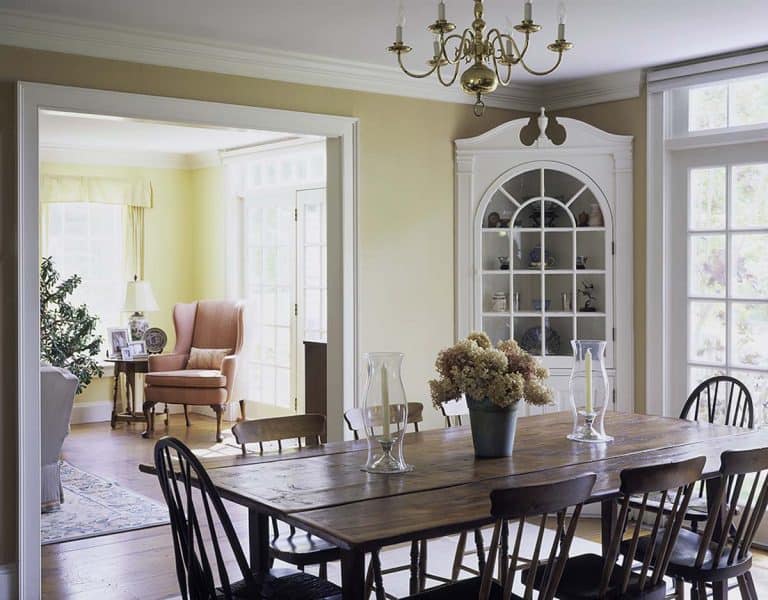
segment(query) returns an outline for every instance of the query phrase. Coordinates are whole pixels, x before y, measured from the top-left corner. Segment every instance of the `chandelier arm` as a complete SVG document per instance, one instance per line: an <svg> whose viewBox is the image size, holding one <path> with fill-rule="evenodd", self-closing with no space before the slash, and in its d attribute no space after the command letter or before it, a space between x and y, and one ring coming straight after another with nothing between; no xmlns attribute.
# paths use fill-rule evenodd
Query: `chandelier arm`
<svg viewBox="0 0 768 600"><path fill-rule="evenodd" d="M499 72L499 70L496 56L493 56L493 64L495 73L498 80L501 85L505 87L508 86L512 79L512 64L506 62L507 70L506 78L502 76Z"/></svg>
<svg viewBox="0 0 768 600"><path fill-rule="evenodd" d="M397 52L398 59L398 63L403 72L411 77L420 79L428 77L436 71L439 64L439 62L437 62L433 65L431 69L426 72L422 73L415 73L408 70L403 63L402 58L402 52Z"/></svg>
<svg viewBox="0 0 768 600"><path fill-rule="evenodd" d="M539 71L529 68L526 63L522 59L520 62L525 70L529 73L536 76L544 76L549 74L553 72L558 68L562 61L563 56L563 52L562 50L558 52L558 57L556 63L552 67L547 70L543 71Z"/></svg>
<svg viewBox="0 0 768 600"><path fill-rule="evenodd" d="M496 28L489 31L487 38L490 45L495 46L498 41L499 49L502 57L507 57L513 64L519 61L522 55L515 40L511 35L503 33ZM510 41L512 46L513 51L511 55L507 55L505 47L504 48L506 39Z"/></svg>
<svg viewBox="0 0 768 600"><path fill-rule="evenodd" d="M460 65L460 62L450 63L453 68L453 74L450 80L443 80L442 70L439 66L437 69L437 75L438 79L443 86L448 87L452 85L456 80L458 76L460 69Z"/></svg>
<svg viewBox="0 0 768 600"><path fill-rule="evenodd" d="M461 35L456 34L452 34L444 38L441 43L442 51L442 56L451 64L456 64L461 62L466 53L465 48L468 41L467 36L472 34L471 30L467 28ZM448 43L452 40L458 40L459 42L455 50L454 58L450 58L448 55Z"/></svg>

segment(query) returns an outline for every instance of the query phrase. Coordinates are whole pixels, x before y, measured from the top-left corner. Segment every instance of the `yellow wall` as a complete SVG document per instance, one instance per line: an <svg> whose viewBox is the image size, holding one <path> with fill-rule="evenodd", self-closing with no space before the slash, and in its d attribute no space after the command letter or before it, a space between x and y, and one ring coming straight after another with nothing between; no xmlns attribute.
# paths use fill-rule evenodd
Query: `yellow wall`
<svg viewBox="0 0 768 600"><path fill-rule="evenodd" d="M193 191L191 213L192 225L196 238L191 248L195 271L192 278L192 291L196 299L213 299L226 297L226 214L224 192L223 167L207 167L190 171L190 186Z"/></svg>
<svg viewBox="0 0 768 600"><path fill-rule="evenodd" d="M0 131L2 147L2 187L3 217L0 227L0 284L3 290L0 318L0 394L0 475L5 483L0 502L0 564L15 560L16 552L16 398L16 282L15 81L32 81L356 117L360 119L359 289L360 309L360 351L398 349L406 354L405 377L409 398L426 400L427 383L436 351L453 340L453 139L474 136L521 114L491 108L481 120L473 117L469 106L310 86L7 47L0 47ZM439 418L430 408L430 422L437 425ZM187 232L177 225L174 235L184 236Z"/></svg>
<svg viewBox="0 0 768 600"><path fill-rule="evenodd" d="M171 169L115 166L42 163L41 171L50 174L125 178L144 177L151 181L153 188L153 207L145 210L145 279L151 283L159 306L159 311L147 314L151 324L165 330L169 337L167 348L173 348L175 340L172 319L172 308L175 303L191 301L196 298L196 283L194 278L197 273L192 256L196 251L195 213L196 207L196 189L192 185L192 171L184 169ZM82 402L102 401L111 399L113 378L105 377L92 383L75 401ZM126 326L128 318L125 314L125 322L105 324L109 326ZM106 341L102 348L102 356L106 349Z"/></svg>

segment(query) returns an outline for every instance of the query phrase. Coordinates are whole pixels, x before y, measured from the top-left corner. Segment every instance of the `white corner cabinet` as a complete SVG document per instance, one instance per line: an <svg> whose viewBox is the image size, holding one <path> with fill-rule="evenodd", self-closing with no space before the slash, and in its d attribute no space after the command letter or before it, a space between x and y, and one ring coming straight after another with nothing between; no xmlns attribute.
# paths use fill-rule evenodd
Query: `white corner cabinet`
<svg viewBox="0 0 768 600"><path fill-rule="evenodd" d="M631 412L634 406L633 337L632 137L611 134L577 120L561 118L556 121L565 128L565 141L558 146L541 134L529 147L521 142L521 129L534 125L527 119L513 120L479 136L456 141L456 332L460 338L475 330L484 330L494 342L512 337L524 348L538 357L550 371L550 386L558 392L558 409L568 407L568 381L572 360L571 339L599 339L607 341L606 362L613 389L614 409ZM526 405L526 412L533 415L537 410ZM539 117L540 129L547 119Z"/></svg>

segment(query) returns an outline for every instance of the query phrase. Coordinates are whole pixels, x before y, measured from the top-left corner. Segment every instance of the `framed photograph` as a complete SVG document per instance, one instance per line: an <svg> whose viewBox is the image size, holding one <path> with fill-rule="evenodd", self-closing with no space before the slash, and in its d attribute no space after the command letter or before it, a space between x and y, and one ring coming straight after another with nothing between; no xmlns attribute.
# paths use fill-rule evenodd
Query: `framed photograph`
<svg viewBox="0 0 768 600"><path fill-rule="evenodd" d="M121 349L121 358L124 360L130 360L132 359L130 347L126 346Z"/></svg>
<svg viewBox="0 0 768 600"><path fill-rule="evenodd" d="M130 344L130 334L128 328L116 328L108 328L107 335L108 353L110 357L123 358L122 349Z"/></svg>
<svg viewBox="0 0 768 600"><path fill-rule="evenodd" d="M141 358L147 356L147 350L145 341L142 340L138 341L133 341L128 343L128 348L130 351L130 358Z"/></svg>

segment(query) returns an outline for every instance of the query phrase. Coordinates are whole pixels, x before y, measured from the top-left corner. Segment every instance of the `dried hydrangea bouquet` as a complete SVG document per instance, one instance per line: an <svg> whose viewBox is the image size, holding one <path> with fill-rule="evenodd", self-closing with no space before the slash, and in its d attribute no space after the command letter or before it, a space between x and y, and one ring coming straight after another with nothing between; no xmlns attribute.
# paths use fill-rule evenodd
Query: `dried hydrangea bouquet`
<svg viewBox="0 0 768 600"><path fill-rule="evenodd" d="M500 341L494 348L489 337L484 332L473 332L466 338L439 352L435 365L439 378L429 381L434 406L439 409L442 403L460 398L465 395L469 411L476 457L490 457L511 456L514 445L518 403L523 400L532 405L546 405L552 403L552 392L544 383L549 373L535 358L525 351L513 340Z"/></svg>

